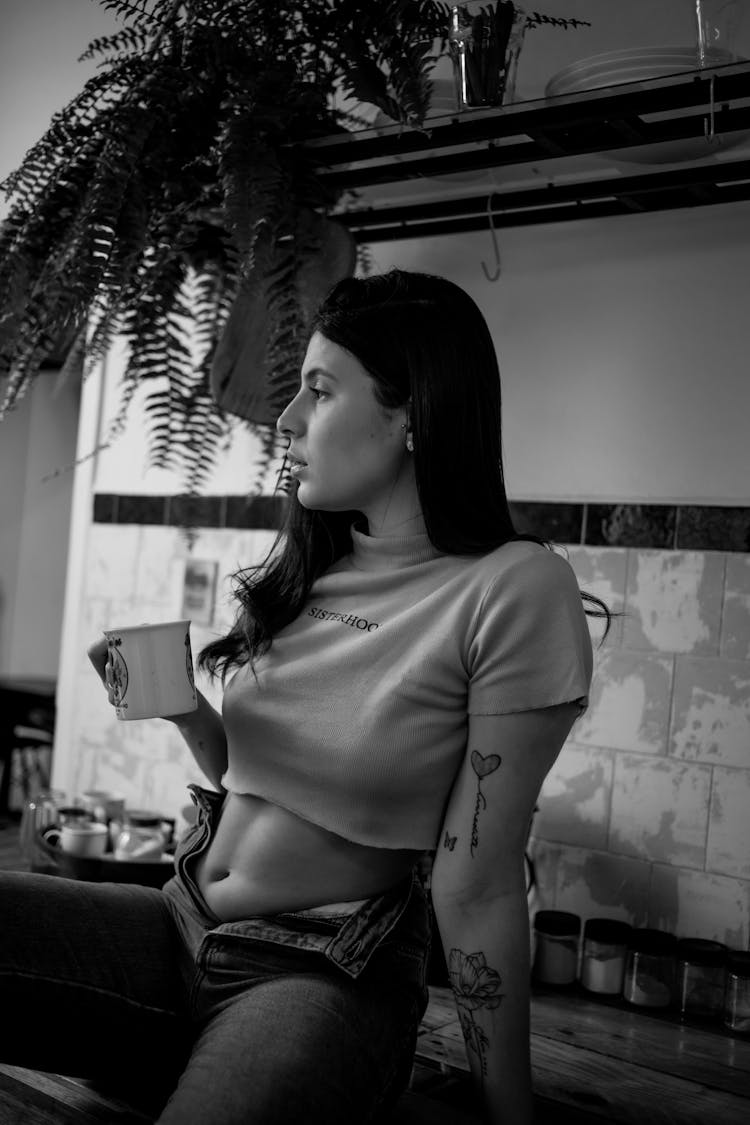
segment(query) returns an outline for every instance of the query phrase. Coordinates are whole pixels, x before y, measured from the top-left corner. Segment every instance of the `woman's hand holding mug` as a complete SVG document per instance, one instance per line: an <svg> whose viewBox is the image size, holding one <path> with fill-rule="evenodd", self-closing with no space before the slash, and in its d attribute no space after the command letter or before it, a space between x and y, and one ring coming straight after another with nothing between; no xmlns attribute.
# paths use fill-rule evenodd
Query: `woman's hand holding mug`
<svg viewBox="0 0 750 1125"><path fill-rule="evenodd" d="M198 706L198 694L195 689L188 619L169 622L138 625L105 630L105 636L88 647L88 656L107 691L108 701L115 707L118 720L128 720L158 717L175 720L195 712Z"/></svg>

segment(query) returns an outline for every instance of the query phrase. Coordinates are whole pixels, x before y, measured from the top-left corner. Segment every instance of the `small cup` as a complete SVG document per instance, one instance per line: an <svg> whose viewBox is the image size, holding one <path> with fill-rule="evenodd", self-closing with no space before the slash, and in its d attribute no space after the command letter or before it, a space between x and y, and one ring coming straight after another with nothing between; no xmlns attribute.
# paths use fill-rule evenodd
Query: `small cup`
<svg viewBox="0 0 750 1125"><path fill-rule="evenodd" d="M57 809L57 826L62 827L66 825L83 824L91 823L94 818L91 812L86 808L79 806L64 806Z"/></svg>
<svg viewBox="0 0 750 1125"><path fill-rule="evenodd" d="M53 846L59 846L61 850L69 854L81 857L98 857L104 855L108 842L108 831L106 825L96 822L66 824L59 828L51 827L45 830L43 834L46 841Z"/></svg>
<svg viewBox="0 0 750 1125"><path fill-rule="evenodd" d="M198 704L194 683L192 652L190 642L189 619L164 623L122 627L105 630L114 679L113 687L115 708L118 719L129 720L157 717L168 717L193 711Z"/></svg>

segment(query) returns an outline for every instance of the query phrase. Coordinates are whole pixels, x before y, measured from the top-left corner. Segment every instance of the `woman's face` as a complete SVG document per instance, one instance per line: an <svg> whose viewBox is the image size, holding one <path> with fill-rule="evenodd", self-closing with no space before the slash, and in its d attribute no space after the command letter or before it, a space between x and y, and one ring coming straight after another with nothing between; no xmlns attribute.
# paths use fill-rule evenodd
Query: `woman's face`
<svg viewBox="0 0 750 1125"><path fill-rule="evenodd" d="M302 367L300 390L278 419L277 430L289 440L288 456L292 473L299 482L298 499L305 508L332 511L354 510L363 512L372 523L382 524L407 479L414 485L411 459L405 448L406 408L386 409L376 401L374 380L352 354L317 332L311 338Z"/></svg>

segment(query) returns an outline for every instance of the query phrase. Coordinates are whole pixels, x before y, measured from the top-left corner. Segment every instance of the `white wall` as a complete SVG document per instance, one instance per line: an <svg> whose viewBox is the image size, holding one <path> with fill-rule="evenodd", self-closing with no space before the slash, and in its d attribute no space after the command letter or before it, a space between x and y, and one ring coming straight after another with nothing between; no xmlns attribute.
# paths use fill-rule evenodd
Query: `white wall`
<svg viewBox="0 0 750 1125"><path fill-rule="evenodd" d="M80 389L76 380L60 386L53 372L41 376L17 408L3 421L0 433L0 574L0 674L56 676L66 576L71 496Z"/></svg>
<svg viewBox="0 0 750 1125"><path fill-rule="evenodd" d="M747 310L750 251L750 203L737 204L566 224L553 224L499 232L503 274L494 285L485 280L480 261L493 262L489 232L373 246L376 268L399 266L443 274L463 285L478 302L489 321L499 355L504 395L504 444L509 494L516 499L750 504L750 444L746 435L750 408L750 321Z"/></svg>
<svg viewBox="0 0 750 1125"><path fill-rule="evenodd" d="M12 419L4 421L0 433L0 675L9 671L14 600L18 573L20 533L23 506L26 465L26 451L31 413L31 401L28 397L21 404ZM0 379L0 394L4 384Z"/></svg>

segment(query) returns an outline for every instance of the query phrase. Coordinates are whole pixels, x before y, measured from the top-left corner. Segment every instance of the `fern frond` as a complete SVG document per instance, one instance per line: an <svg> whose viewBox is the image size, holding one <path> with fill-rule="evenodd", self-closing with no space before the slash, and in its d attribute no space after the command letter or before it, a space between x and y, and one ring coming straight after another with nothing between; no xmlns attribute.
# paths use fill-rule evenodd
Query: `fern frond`
<svg viewBox="0 0 750 1125"><path fill-rule="evenodd" d="M89 43L86 50L78 57L78 62L85 62L94 58L97 54L102 55L119 52L126 47L128 54L143 51L149 40L148 32L134 27L127 27L112 35L98 38ZM108 64L110 60L106 60Z"/></svg>

